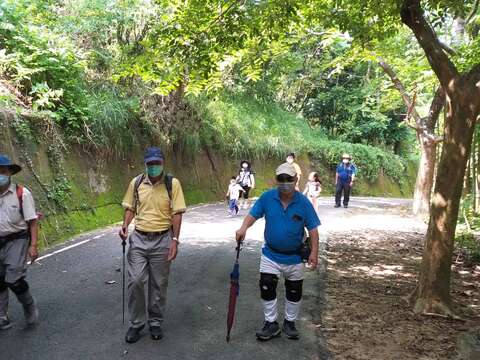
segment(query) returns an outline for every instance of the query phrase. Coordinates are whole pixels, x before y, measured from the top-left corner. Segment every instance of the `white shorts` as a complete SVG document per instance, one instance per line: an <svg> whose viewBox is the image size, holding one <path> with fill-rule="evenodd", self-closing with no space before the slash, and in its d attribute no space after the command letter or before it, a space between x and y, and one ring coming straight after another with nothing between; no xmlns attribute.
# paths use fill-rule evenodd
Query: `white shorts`
<svg viewBox="0 0 480 360"><path fill-rule="evenodd" d="M263 255L262 254L260 264L260 273L265 273L274 274L278 276L283 275L285 279L293 281L303 280L303 271L304 267L303 263L297 264L282 264L275 262Z"/></svg>

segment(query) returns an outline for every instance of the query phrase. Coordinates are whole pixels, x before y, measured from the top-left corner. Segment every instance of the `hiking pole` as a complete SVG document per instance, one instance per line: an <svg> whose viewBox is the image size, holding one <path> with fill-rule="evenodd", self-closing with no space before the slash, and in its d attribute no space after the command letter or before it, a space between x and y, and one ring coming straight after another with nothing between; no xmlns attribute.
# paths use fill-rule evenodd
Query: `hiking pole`
<svg viewBox="0 0 480 360"><path fill-rule="evenodd" d="M123 261L123 265L122 274L123 278L122 285L122 323L125 324L125 256L126 240L124 239L122 239L122 243Z"/></svg>

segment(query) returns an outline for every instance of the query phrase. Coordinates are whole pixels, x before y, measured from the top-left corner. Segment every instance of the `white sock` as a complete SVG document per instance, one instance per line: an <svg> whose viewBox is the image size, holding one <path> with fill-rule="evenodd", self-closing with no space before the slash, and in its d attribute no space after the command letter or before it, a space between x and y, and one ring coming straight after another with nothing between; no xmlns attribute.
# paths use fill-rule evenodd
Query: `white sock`
<svg viewBox="0 0 480 360"><path fill-rule="evenodd" d="M285 320L290 321L296 321L299 315L300 311L300 309L301 301L297 302L293 302L289 301L286 298L285 303Z"/></svg>
<svg viewBox="0 0 480 360"><path fill-rule="evenodd" d="M264 313L265 321L272 322L276 321L277 319L277 299L273 299L275 300L269 301L262 300L262 304Z"/></svg>

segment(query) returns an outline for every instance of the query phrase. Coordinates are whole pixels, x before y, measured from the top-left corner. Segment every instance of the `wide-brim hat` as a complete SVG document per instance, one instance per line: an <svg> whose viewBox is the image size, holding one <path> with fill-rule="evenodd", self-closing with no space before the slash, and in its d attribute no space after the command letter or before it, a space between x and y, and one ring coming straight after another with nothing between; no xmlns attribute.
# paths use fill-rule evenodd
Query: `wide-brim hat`
<svg viewBox="0 0 480 360"><path fill-rule="evenodd" d="M342 159L347 159L351 160L352 158L351 157L348 153L344 153L342 156Z"/></svg>
<svg viewBox="0 0 480 360"><path fill-rule="evenodd" d="M277 177L279 175L285 174L290 176L293 177L297 175L297 173L294 166L288 163L283 163L276 169L276 173Z"/></svg>
<svg viewBox="0 0 480 360"><path fill-rule="evenodd" d="M22 169L23 168L19 165L12 162L9 157L3 154L0 154L0 167L5 167L9 168L12 174L13 175L21 171Z"/></svg>

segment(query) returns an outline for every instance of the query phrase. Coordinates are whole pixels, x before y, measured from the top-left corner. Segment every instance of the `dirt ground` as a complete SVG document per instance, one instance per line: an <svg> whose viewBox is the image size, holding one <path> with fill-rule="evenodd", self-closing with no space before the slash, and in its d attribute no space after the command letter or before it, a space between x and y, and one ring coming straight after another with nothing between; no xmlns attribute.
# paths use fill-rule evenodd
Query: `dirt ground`
<svg viewBox="0 0 480 360"><path fill-rule="evenodd" d="M407 214L406 204L384 204L368 206L352 206L343 215L343 225L335 224L328 228L326 303L326 310L323 316L323 332L327 340L327 345L335 359L364 360L398 360L457 359L456 343L459 335L480 325L480 266L464 266L461 257L455 256L452 282L455 311L464 321L414 314L405 298L415 287L422 254L422 242L426 226Z"/></svg>

